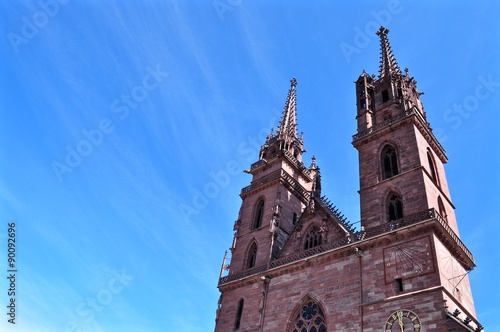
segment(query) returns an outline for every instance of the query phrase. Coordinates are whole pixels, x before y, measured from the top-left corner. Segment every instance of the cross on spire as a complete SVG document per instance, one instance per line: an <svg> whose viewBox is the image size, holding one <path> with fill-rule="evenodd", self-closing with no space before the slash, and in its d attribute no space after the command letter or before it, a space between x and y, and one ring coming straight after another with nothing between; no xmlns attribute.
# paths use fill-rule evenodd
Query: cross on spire
<svg viewBox="0 0 500 332"><path fill-rule="evenodd" d="M394 74L402 74L400 69L392 52L389 41L386 35L389 33L389 29L385 28L386 27L381 26L379 30L375 33L380 37L381 49L381 61L379 71L379 79L386 77L389 77Z"/></svg>

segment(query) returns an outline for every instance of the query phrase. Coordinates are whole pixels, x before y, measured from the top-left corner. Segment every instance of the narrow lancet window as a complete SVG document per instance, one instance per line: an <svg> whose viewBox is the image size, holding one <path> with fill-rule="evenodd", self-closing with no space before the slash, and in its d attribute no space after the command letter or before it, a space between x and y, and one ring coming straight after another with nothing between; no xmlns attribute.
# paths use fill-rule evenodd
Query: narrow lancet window
<svg viewBox="0 0 500 332"><path fill-rule="evenodd" d="M434 183L438 184L438 180L436 171L433 159L429 151L427 151L427 155L428 161L431 177L434 182Z"/></svg>
<svg viewBox="0 0 500 332"><path fill-rule="evenodd" d="M385 102L389 100L389 91L387 90L383 90L382 93L382 102Z"/></svg>
<svg viewBox="0 0 500 332"><path fill-rule="evenodd" d="M389 197L387 206L388 208L388 213L389 221L391 221L399 219L403 217L403 207L401 199L397 194L391 194Z"/></svg>
<svg viewBox="0 0 500 332"><path fill-rule="evenodd" d="M260 200L257 204L255 213L255 217L254 221L253 226L254 229L259 228L262 226L262 222L264 210L264 200Z"/></svg>
<svg viewBox="0 0 500 332"><path fill-rule="evenodd" d="M240 328L242 315L243 310L244 300L242 299L241 298L238 304L237 313L235 323L235 330L237 330Z"/></svg>
<svg viewBox="0 0 500 332"><path fill-rule="evenodd" d="M248 252L246 267L247 268L251 268L255 267L256 261L257 251L257 247L256 243L253 243L250 248Z"/></svg>
<svg viewBox="0 0 500 332"><path fill-rule="evenodd" d="M387 145L382 151L381 155L381 159L382 171L383 179L387 179L399 174L396 151L393 146Z"/></svg>
<svg viewBox="0 0 500 332"><path fill-rule="evenodd" d="M438 198L438 207L440 216L447 222L448 222L447 217L447 213L442 200L440 196Z"/></svg>

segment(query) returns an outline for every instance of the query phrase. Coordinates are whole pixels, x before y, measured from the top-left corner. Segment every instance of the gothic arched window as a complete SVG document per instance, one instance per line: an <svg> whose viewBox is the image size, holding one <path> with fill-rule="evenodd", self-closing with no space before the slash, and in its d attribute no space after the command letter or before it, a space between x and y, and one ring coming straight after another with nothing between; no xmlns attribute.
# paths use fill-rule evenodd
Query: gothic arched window
<svg viewBox="0 0 500 332"><path fill-rule="evenodd" d="M427 154L428 162L431 175L432 180L437 184L438 184L438 179L434 163L432 156L429 150L428 149Z"/></svg>
<svg viewBox="0 0 500 332"><path fill-rule="evenodd" d="M253 229L259 228L262 226L262 222L264 211L264 200L262 199L257 203L256 207L253 225L252 226Z"/></svg>
<svg viewBox="0 0 500 332"><path fill-rule="evenodd" d="M381 155L382 175L383 179L387 179L394 176L399 174L398 167L396 151L393 146L387 145L382 151Z"/></svg>
<svg viewBox="0 0 500 332"><path fill-rule="evenodd" d="M316 246L321 245L322 241L322 239L319 227L315 226L313 226L307 234L305 240L305 241L304 249L309 249Z"/></svg>
<svg viewBox="0 0 500 332"><path fill-rule="evenodd" d="M241 298L238 304L237 313L235 323L235 330L238 330L240 327L242 315L243 310L244 300L242 299Z"/></svg>
<svg viewBox="0 0 500 332"><path fill-rule="evenodd" d="M390 194L388 199L387 206L389 221L391 221L402 218L403 216L403 207L401 198L397 194L393 193L391 194Z"/></svg>
<svg viewBox="0 0 500 332"><path fill-rule="evenodd" d="M441 198L439 195L438 200L438 207L440 216L447 222L447 213Z"/></svg>
<svg viewBox="0 0 500 332"><path fill-rule="evenodd" d="M250 246L250 248L247 255L246 268L251 268L255 267L256 262L257 250L257 246L255 242Z"/></svg>
<svg viewBox="0 0 500 332"><path fill-rule="evenodd" d="M319 304L312 300L309 300L301 307L299 311L294 320L292 327L294 332L327 332L326 324L323 312Z"/></svg>

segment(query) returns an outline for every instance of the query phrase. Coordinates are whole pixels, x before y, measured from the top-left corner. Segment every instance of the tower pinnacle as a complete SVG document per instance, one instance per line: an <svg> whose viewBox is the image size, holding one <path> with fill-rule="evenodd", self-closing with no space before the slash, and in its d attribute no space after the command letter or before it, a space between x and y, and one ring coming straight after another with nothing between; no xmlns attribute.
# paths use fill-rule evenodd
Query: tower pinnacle
<svg viewBox="0 0 500 332"><path fill-rule="evenodd" d="M375 33L380 36L381 50L381 61L379 71L379 79L386 78L384 77L389 77L394 74L402 74L400 69L392 52L389 41L387 37L389 30L382 26L381 26L379 30Z"/></svg>

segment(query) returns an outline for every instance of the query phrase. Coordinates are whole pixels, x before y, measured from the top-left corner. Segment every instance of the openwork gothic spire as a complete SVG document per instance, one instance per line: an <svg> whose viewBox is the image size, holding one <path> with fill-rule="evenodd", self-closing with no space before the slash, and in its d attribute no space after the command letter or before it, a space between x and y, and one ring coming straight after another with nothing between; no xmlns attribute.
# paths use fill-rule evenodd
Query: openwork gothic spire
<svg viewBox="0 0 500 332"><path fill-rule="evenodd" d="M291 86L288 94L283 113L282 118L278 130L278 135L282 138L287 138L298 139L297 131L296 100L296 89L297 81L294 77L291 81Z"/></svg>
<svg viewBox="0 0 500 332"><path fill-rule="evenodd" d="M296 98L296 88L297 82L294 77L291 81L291 86L289 90L284 109L279 125L276 131L272 129L264 144L261 148L260 155L260 159L271 159L275 157L279 151L284 151L290 157L297 159L298 162L302 162L303 144L303 133L298 137L297 119Z"/></svg>
<svg viewBox="0 0 500 332"><path fill-rule="evenodd" d="M401 75L402 74L400 69L392 52L389 41L387 37L389 30L381 26L379 30L375 33L380 36L381 50L381 60L379 72L379 80L386 77L390 77L395 74Z"/></svg>

